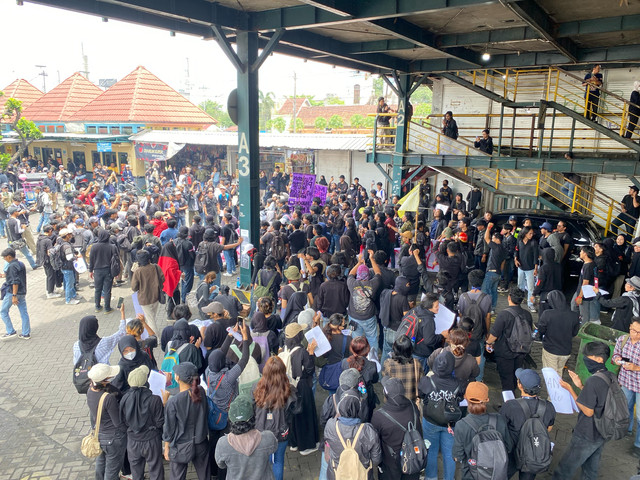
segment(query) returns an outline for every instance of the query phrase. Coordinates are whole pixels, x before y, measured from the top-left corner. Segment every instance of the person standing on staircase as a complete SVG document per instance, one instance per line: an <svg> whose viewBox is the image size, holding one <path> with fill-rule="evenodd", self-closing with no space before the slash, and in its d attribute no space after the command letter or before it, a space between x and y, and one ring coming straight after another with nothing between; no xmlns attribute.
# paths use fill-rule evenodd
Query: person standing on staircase
<svg viewBox="0 0 640 480"><path fill-rule="evenodd" d="M485 153L489 155L493 155L494 148L493 141L489 134L489 130L485 128L482 132L482 137L477 137L474 143L474 147Z"/></svg>
<svg viewBox="0 0 640 480"><path fill-rule="evenodd" d="M639 125L640 109L640 81L634 81L634 89L631 94L628 108L629 112L629 120L627 130L625 134L625 138L631 139L634 131Z"/></svg>
<svg viewBox="0 0 640 480"><path fill-rule="evenodd" d="M640 215L640 203L639 188L633 184L629 188L629 193L623 197L620 207L622 212L611 222L611 231L615 234L619 233L619 228L623 226L627 231L629 235L633 235L638 218Z"/></svg>
<svg viewBox="0 0 640 480"><path fill-rule="evenodd" d="M585 89L585 102L586 108L584 116L588 119L595 122L597 118L598 105L600 96L600 88L603 84L603 75L600 73L601 69L601 65L595 65L590 73L585 76L582 85Z"/></svg>
<svg viewBox="0 0 640 480"><path fill-rule="evenodd" d="M453 119L453 115L452 111L447 111L443 120L442 134L453 139L458 139L458 129L456 121Z"/></svg>

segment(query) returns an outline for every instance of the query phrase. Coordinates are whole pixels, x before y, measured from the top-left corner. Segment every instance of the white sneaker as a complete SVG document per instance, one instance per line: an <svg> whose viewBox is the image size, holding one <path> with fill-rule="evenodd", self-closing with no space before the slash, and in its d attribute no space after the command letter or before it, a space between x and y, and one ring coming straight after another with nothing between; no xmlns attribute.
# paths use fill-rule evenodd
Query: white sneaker
<svg viewBox="0 0 640 480"><path fill-rule="evenodd" d="M80 301L76 299L73 299L68 302L65 303L68 305L76 305L80 303Z"/></svg>
<svg viewBox="0 0 640 480"><path fill-rule="evenodd" d="M61 294L59 293L47 293L46 296L47 299L57 298L61 297Z"/></svg>
<svg viewBox="0 0 640 480"><path fill-rule="evenodd" d="M234 276L232 275L234 274L226 273L227 272L223 273L223 276L228 277Z"/></svg>
<svg viewBox="0 0 640 480"><path fill-rule="evenodd" d="M319 447L319 446L317 443L315 448L303 450L299 452L301 456L306 456L318 451Z"/></svg>
<svg viewBox="0 0 640 480"><path fill-rule="evenodd" d="M65 293L64 292L64 290L61 286L60 288L56 288L54 289L54 293L59 294Z"/></svg>

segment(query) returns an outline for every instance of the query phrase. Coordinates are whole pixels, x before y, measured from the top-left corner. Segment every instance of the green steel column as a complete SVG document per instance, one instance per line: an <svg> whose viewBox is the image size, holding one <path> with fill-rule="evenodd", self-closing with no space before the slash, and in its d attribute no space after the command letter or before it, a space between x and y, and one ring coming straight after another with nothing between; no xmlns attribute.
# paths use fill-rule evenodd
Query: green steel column
<svg viewBox="0 0 640 480"><path fill-rule="evenodd" d="M257 247L259 243L259 212L260 208L259 195L259 122L258 118L259 104L258 69L252 70L251 66L255 63L258 56L258 38L256 32L239 32L237 34L237 54L244 68L237 70L238 125L238 163L237 167L239 175L239 209L241 234L249 239L250 243ZM251 271L249 265L243 265L241 260L241 282L243 286L248 286L251 281Z"/></svg>
<svg viewBox="0 0 640 480"><path fill-rule="evenodd" d="M399 94L399 100L396 125L395 151L393 156L392 171L391 175L392 179L391 191L393 195L401 195L404 155L407 151L407 145L408 123L406 120L406 107L409 101L412 84L412 78L410 74L402 74L398 76L399 84L397 85Z"/></svg>

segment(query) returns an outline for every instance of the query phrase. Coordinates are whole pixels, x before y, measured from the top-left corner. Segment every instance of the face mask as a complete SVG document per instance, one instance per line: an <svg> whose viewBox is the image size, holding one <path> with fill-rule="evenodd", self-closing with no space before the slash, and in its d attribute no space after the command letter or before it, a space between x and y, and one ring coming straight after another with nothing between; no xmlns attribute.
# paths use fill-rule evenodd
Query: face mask
<svg viewBox="0 0 640 480"><path fill-rule="evenodd" d="M604 368L604 364L593 360L586 357L583 359L585 366L591 375L595 373L603 368Z"/></svg>
<svg viewBox="0 0 640 480"><path fill-rule="evenodd" d="M129 353L128 353L122 356L127 360L132 360L134 359L136 355L136 351L134 351Z"/></svg>

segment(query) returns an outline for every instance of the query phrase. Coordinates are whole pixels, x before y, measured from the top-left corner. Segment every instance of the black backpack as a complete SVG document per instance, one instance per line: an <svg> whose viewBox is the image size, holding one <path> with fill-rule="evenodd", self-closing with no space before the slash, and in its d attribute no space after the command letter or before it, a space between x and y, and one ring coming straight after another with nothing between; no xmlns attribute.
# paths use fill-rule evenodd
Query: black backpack
<svg viewBox="0 0 640 480"><path fill-rule="evenodd" d="M411 475L419 473L426 467L427 459L427 450L422 435L417 431L415 427L417 419L416 416L416 407L412 405L413 415L413 422L409 422L406 428L403 426L383 409L378 411L398 426L404 433L401 450L398 456L399 465L401 470L404 475ZM395 452L391 451L392 457L396 456Z"/></svg>
<svg viewBox="0 0 640 480"><path fill-rule="evenodd" d="M46 192L42 192L37 196L36 203L36 208L38 212L42 213L44 209L44 202L42 196L44 194L46 194Z"/></svg>
<svg viewBox="0 0 640 480"><path fill-rule="evenodd" d="M475 301L471 298L468 292L466 292L461 296L464 296L468 303L466 311L460 312L462 316L470 317L474 322L472 334L472 340L480 340L484 335L485 322L486 318L479 306L487 295L487 294L481 292L479 296Z"/></svg>
<svg viewBox="0 0 640 480"><path fill-rule="evenodd" d="M475 415L469 415L464 419L474 432L475 434L472 440L472 447L470 456L468 460L471 474L474 480L507 480L508 476L507 472L508 468L509 459L503 439L502 435L496 430L498 414L488 414L488 423L481 426Z"/></svg>
<svg viewBox="0 0 640 480"><path fill-rule="evenodd" d="M55 270L61 270L63 265L63 261L62 257L63 253L62 244L57 244L52 247L48 249L47 254L49 258L49 262L51 266Z"/></svg>
<svg viewBox="0 0 640 480"><path fill-rule="evenodd" d="M532 327L527 320L513 309L507 307L506 311L508 311L514 318L511 331L507 337L506 342L512 353L522 353L526 354L530 352L533 341L532 333L533 333Z"/></svg>
<svg viewBox="0 0 640 480"><path fill-rule="evenodd" d="M203 274L207 274L208 253L209 247L208 249L209 242L203 240L198 246L195 257L194 266L196 273Z"/></svg>
<svg viewBox="0 0 640 480"><path fill-rule="evenodd" d="M546 409L546 401L537 399L535 411L531 412L531 401L523 399L517 399L516 401L522 409L524 417L527 418L520 430L518 442L515 448L515 453L516 465L519 471L527 473L536 474L547 471L552 461L552 456L551 443L547 429L542 422Z"/></svg>
<svg viewBox="0 0 640 480"><path fill-rule="evenodd" d="M393 290L389 289L386 289L381 292L380 297L380 312L379 316L381 323L383 327L389 327L390 321L390 303L392 295Z"/></svg>
<svg viewBox="0 0 640 480"><path fill-rule="evenodd" d="M603 412L600 417L593 416L595 428L605 440L618 440L624 437L628 429L629 423L629 415L628 404L615 375L607 371L600 371L593 375L605 380L609 384Z"/></svg>
<svg viewBox="0 0 640 480"><path fill-rule="evenodd" d="M439 400L433 400L429 399L425 407L424 416L432 423L442 427L445 427L453 424L462 418L462 413L456 398L460 387L457 387L450 398L441 394ZM438 391L432 377L427 377L433 386L434 392Z"/></svg>
<svg viewBox="0 0 640 480"><path fill-rule="evenodd" d="M121 270L121 263L117 247L113 246L112 251L110 262L110 272L111 276L115 278L120 274Z"/></svg>
<svg viewBox="0 0 640 480"><path fill-rule="evenodd" d="M95 354L96 345L94 348L87 352L82 354L74 366L72 381L79 394L86 394L90 386L91 382L88 376L88 372L92 366L98 363Z"/></svg>
<svg viewBox="0 0 640 480"><path fill-rule="evenodd" d="M285 258L286 252L285 244L282 236L279 232L275 232L271 244L270 253L275 259L275 260L279 261Z"/></svg>

